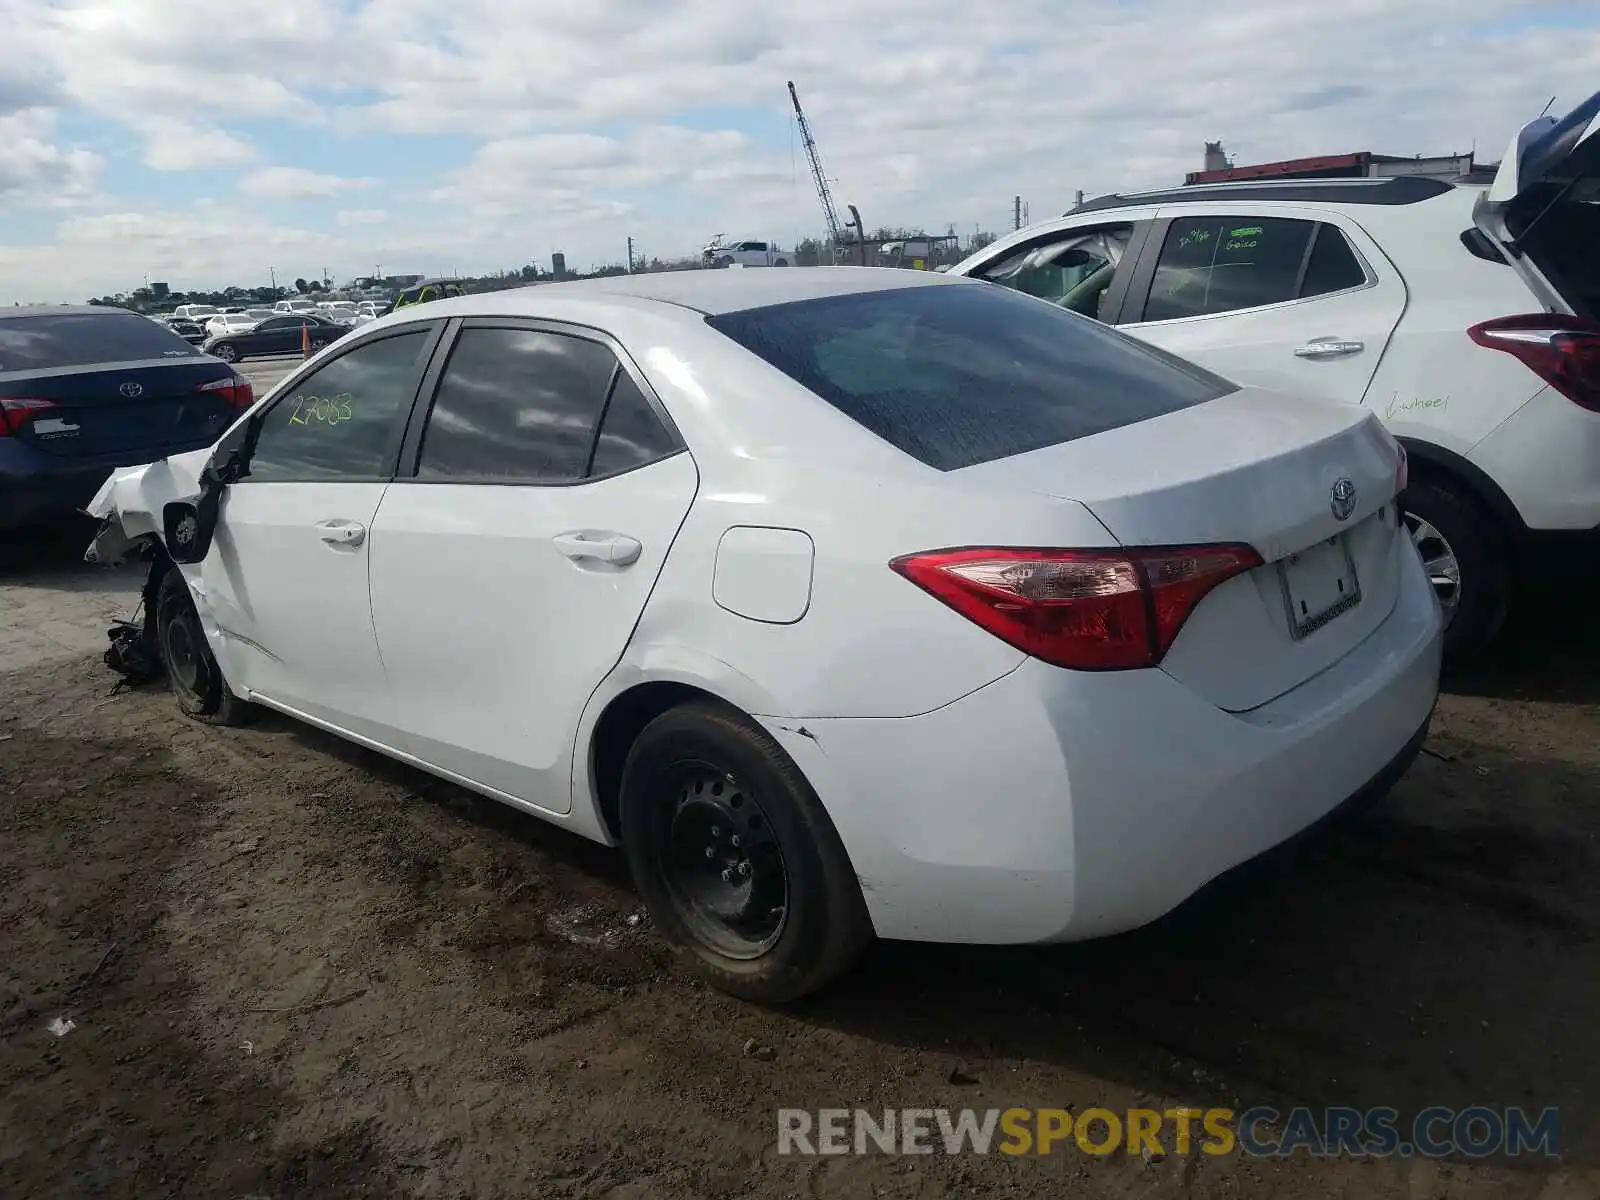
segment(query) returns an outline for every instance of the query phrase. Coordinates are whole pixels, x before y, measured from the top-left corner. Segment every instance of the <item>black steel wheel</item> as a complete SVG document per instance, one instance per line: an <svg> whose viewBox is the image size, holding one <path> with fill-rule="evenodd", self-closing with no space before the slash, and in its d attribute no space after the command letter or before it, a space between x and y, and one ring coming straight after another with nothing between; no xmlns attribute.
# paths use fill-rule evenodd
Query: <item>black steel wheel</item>
<svg viewBox="0 0 1600 1200"><path fill-rule="evenodd" d="M154 635L160 660L180 709L190 717L210 724L229 725L241 724L249 717L249 705L230 690L208 644L201 623L181 571L169 566L157 587L153 615Z"/></svg>
<svg viewBox="0 0 1600 1200"><path fill-rule="evenodd" d="M707 699L672 708L647 724L631 745L622 773L620 807L622 839L636 884L658 930L713 987L761 1003L781 1003L815 991L848 967L872 939L871 923L847 853L819 798L785 750L753 720L727 707Z"/></svg>
<svg viewBox="0 0 1600 1200"><path fill-rule="evenodd" d="M771 948L781 938L789 902L789 884L782 851L754 792L708 763L680 763L672 790L655 808L659 825L650 844L661 857L659 868L675 905L697 939L733 959L752 960Z"/></svg>

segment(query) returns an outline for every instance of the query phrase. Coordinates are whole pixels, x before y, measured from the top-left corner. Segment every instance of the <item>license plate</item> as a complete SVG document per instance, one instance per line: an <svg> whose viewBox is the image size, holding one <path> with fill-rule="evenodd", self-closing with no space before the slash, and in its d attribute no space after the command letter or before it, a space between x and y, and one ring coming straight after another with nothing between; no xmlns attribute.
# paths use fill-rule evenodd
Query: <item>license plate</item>
<svg viewBox="0 0 1600 1200"><path fill-rule="evenodd" d="M1303 639L1359 604L1362 597L1355 565L1344 536L1340 535L1317 544L1279 562L1279 573L1293 637L1297 640Z"/></svg>

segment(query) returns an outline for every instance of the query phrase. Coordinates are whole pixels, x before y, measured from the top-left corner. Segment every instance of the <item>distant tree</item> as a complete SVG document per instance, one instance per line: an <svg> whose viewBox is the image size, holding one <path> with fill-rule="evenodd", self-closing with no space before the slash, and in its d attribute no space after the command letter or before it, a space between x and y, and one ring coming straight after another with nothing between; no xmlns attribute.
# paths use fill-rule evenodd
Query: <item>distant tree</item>
<svg viewBox="0 0 1600 1200"><path fill-rule="evenodd" d="M303 276L295 279L294 284L296 291L302 293L308 292L308 282Z"/></svg>

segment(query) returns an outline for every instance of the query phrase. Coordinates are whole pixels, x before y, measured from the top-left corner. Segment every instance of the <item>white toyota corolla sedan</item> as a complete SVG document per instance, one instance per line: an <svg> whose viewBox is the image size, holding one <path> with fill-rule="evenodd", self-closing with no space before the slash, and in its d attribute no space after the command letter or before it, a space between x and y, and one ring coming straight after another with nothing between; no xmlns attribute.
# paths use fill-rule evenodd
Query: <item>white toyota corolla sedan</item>
<svg viewBox="0 0 1600 1200"><path fill-rule="evenodd" d="M1407 469L1397 443L1366 410L1241 387L1094 322L987 283L914 272L837 268L664 274L562 284L439 301L375 320L310 360L207 449L115 473L91 506L105 520L89 559L151 558L145 622L110 658L154 651L185 713L228 724L263 704L625 851L656 925L717 987L778 1002L819 987L874 937L982 943L1049 942L1107 935L1152 921L1216 876L1398 777L1419 749L1437 697L1440 611L1395 503Z"/></svg>

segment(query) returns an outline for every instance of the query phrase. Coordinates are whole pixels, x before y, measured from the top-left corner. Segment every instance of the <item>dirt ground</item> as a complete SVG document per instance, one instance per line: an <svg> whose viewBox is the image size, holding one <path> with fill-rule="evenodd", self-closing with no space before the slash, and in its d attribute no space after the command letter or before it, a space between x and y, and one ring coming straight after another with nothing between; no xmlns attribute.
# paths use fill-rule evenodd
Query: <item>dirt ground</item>
<svg viewBox="0 0 1600 1200"><path fill-rule="evenodd" d="M1600 847L1600 643L1590 595L1572 610L1530 613L1490 664L1450 686L1425 755L1382 807L1224 881L1150 930L1089 946L1009 951L885 945L825 995L783 1013L751 1008L693 985L642 920L620 856L272 715L247 730L213 730L183 720L161 687L113 692L114 677L91 655L0 676L0 1196L853 1197L1571 1197L1600 1195ZM1174 1105L1559 1106L1561 1158L1466 1161L1090 1156L797 1159L776 1154L777 1107L1170 1107Z"/></svg>

